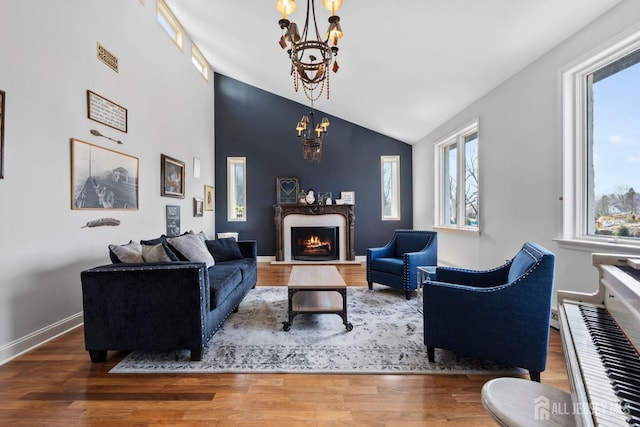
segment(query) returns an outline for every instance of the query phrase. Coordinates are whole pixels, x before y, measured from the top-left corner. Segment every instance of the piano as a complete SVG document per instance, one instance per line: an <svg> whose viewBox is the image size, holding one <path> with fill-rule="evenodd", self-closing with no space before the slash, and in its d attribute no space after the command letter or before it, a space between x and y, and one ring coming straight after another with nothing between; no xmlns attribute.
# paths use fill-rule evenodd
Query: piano
<svg viewBox="0 0 640 427"><path fill-rule="evenodd" d="M558 309L561 338L566 361L576 425L583 426L619 426L640 425L640 357L638 351L640 347L640 257L635 258L624 255L596 253L592 255L592 263L599 272L598 290L593 294L565 291L558 291Z"/></svg>

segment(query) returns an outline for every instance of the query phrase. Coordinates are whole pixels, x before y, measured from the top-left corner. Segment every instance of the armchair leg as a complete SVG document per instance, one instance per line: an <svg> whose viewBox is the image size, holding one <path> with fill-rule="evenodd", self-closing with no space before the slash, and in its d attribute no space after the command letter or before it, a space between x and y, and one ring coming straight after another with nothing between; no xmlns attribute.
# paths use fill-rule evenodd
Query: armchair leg
<svg viewBox="0 0 640 427"><path fill-rule="evenodd" d="M405 294L407 300L411 300L412 295L412 291L408 290L407 291L406 289Z"/></svg>
<svg viewBox="0 0 640 427"><path fill-rule="evenodd" d="M533 381L540 383L540 377L541 373L539 371L535 371L529 370L530 379Z"/></svg>
<svg viewBox="0 0 640 427"><path fill-rule="evenodd" d="M202 359L202 349L195 350L193 349L191 350L190 351L190 356L191 361L201 361Z"/></svg>
<svg viewBox="0 0 640 427"><path fill-rule="evenodd" d="M431 346L427 346L427 350L428 360L430 363L434 363L435 361L435 347Z"/></svg>
<svg viewBox="0 0 640 427"><path fill-rule="evenodd" d="M89 354L92 362L96 363L97 362L103 362L106 360L107 356L107 351L97 350L89 350Z"/></svg>
<svg viewBox="0 0 640 427"><path fill-rule="evenodd" d="M368 289L371 290L372 290L373 284L371 281L368 281Z"/></svg>

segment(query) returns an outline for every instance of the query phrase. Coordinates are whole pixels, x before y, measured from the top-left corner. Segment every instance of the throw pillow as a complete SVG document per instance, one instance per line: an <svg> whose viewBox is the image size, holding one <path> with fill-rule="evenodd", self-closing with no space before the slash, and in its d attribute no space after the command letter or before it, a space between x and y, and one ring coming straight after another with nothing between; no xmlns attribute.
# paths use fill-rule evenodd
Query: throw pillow
<svg viewBox="0 0 640 427"><path fill-rule="evenodd" d="M172 260L169 256L167 252L168 248L165 244L160 243L156 245L142 245L142 256L145 262L171 262Z"/></svg>
<svg viewBox="0 0 640 427"><path fill-rule="evenodd" d="M235 238L229 237L231 238L225 238L213 240L208 240L206 243L208 248L216 262L220 262L238 259L242 259L243 257L239 248L238 243Z"/></svg>
<svg viewBox="0 0 640 427"><path fill-rule="evenodd" d="M167 242L189 261L194 262L202 262L206 264L207 268L213 266L215 263L214 259L211 254L207 249L207 247L197 235L191 234L185 234L178 237L167 238Z"/></svg>
<svg viewBox="0 0 640 427"><path fill-rule="evenodd" d="M136 242L130 241L130 243L123 245L109 245L110 257L113 263L143 263L144 259L142 253L142 248L140 244Z"/></svg>
<svg viewBox="0 0 640 427"><path fill-rule="evenodd" d="M179 257L175 254L169 246L167 242L167 236L163 234L159 238L147 240L142 240L139 242L143 245L147 245L154 246L158 244L163 244L165 251L171 260L172 261L180 261Z"/></svg>

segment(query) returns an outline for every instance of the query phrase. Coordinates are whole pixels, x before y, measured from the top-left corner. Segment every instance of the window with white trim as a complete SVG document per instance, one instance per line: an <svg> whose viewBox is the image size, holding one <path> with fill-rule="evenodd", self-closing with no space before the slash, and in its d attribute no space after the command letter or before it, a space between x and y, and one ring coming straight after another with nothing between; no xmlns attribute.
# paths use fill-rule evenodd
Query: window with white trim
<svg viewBox="0 0 640 427"><path fill-rule="evenodd" d="M564 203L563 238L569 240L584 240L603 243L625 243L640 246L640 182L640 32L619 42L582 62L563 74L564 134Z"/></svg>
<svg viewBox="0 0 640 427"><path fill-rule="evenodd" d="M208 83L209 80L209 66L207 61L204 56L193 41L191 45L192 49L192 63L198 71Z"/></svg>
<svg viewBox="0 0 640 427"><path fill-rule="evenodd" d="M392 155L390 156L381 156L381 204L382 220L401 220L400 201L400 155Z"/></svg>
<svg viewBox="0 0 640 427"><path fill-rule="evenodd" d="M164 30L179 48L181 50L183 50L184 38L184 31L178 20L176 18L163 0L157 0L157 19L159 23Z"/></svg>
<svg viewBox="0 0 640 427"><path fill-rule="evenodd" d="M435 145L435 225L455 229L462 229L478 231L479 208L478 185L478 123L475 122L456 132Z"/></svg>

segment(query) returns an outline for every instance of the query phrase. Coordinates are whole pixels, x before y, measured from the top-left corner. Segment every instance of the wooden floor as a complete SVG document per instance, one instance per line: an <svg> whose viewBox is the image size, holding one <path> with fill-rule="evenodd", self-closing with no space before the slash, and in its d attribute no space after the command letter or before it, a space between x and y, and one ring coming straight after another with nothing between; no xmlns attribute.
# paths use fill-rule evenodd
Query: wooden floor
<svg viewBox="0 0 640 427"><path fill-rule="evenodd" d="M12 426L150 426L155 425L190 426L354 426L495 425L485 413L480 402L481 387L491 376L443 375L332 375L300 374L108 374L109 369L124 357L124 353L110 353L107 362L92 364L84 348L82 327L0 367L0 423ZM568 385L562 348L558 331L552 329L547 370L542 373L542 382L566 390ZM286 285L291 266L260 264L258 271L258 285ZM346 283L352 286L366 286L364 265L346 265L338 267Z"/></svg>

